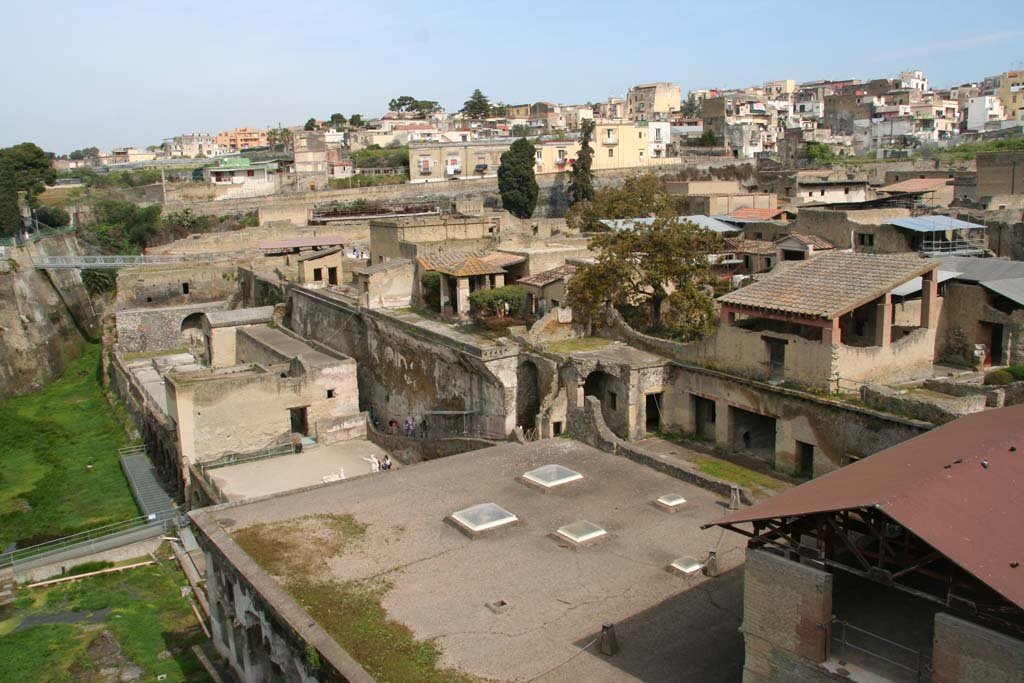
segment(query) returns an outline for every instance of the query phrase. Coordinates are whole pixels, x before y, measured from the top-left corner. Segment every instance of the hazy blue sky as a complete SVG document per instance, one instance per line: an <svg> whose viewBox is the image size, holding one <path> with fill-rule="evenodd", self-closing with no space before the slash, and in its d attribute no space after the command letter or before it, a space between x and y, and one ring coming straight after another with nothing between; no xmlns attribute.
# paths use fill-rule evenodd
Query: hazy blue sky
<svg viewBox="0 0 1024 683"><path fill-rule="evenodd" d="M312 115L383 113L390 98L405 94L440 101L448 110L458 109L475 86L493 100L514 103L544 99L569 103L623 95L630 84L658 80L676 81L684 88L746 86L773 79L869 78L895 74L906 68L922 68L935 86L954 85L1021 66L1024 61L1024 1L996 0L977 4L948 1L777 2L744 0L712 2L411 2L335 2L144 0L59 1L6 3L0 54L0 147L29 140L58 153L85 146L150 145L181 132L300 123Z"/></svg>

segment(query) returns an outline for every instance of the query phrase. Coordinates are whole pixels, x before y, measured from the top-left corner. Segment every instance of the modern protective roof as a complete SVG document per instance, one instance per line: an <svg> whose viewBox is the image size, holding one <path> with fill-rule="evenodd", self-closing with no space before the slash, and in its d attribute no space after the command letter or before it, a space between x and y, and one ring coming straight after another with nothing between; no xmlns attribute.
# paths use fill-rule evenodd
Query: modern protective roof
<svg viewBox="0 0 1024 683"><path fill-rule="evenodd" d="M890 293L894 296L903 297L922 291L923 278L919 276L893 289ZM941 283L955 278L961 274L946 270L942 270L940 265L940 270L936 270L937 283Z"/></svg>
<svg viewBox="0 0 1024 683"><path fill-rule="evenodd" d="M266 251L270 251L342 245L353 240L340 235L304 237L262 243L258 245L260 249Z"/></svg>
<svg viewBox="0 0 1024 683"><path fill-rule="evenodd" d="M1001 280L1017 278L1024 278L1024 262L993 258L961 257L945 257L939 259L941 270L954 271L958 273L958 280L975 283L981 283L994 280Z"/></svg>
<svg viewBox="0 0 1024 683"><path fill-rule="evenodd" d="M901 228L923 233L940 232L955 229L984 229L986 225L971 223L947 216L937 215L930 216L904 217L888 219L885 224L891 225Z"/></svg>
<svg viewBox="0 0 1024 683"><path fill-rule="evenodd" d="M1024 563L1024 535L1020 529L1024 507L1024 404L968 415L776 496L753 507L729 515L705 526L732 524L869 507L880 510L1014 604L1024 609L1024 568L1011 563Z"/></svg>
<svg viewBox="0 0 1024 683"><path fill-rule="evenodd" d="M526 258L522 255L505 252L496 251L487 254L481 259L488 263L502 268L513 265L525 262Z"/></svg>
<svg viewBox="0 0 1024 683"><path fill-rule="evenodd" d="M302 262L321 258L335 254L341 251L342 247L338 246L325 249L314 250L301 255L296 260Z"/></svg>
<svg viewBox="0 0 1024 683"><path fill-rule="evenodd" d="M878 192L895 193L918 193L934 191L949 184L952 179L946 178L912 178L906 180L878 188Z"/></svg>
<svg viewBox="0 0 1024 683"><path fill-rule="evenodd" d="M1020 305L1024 306L1024 278L1013 278L1015 279L994 280L982 282L981 286Z"/></svg>
<svg viewBox="0 0 1024 683"><path fill-rule="evenodd" d="M716 233L735 233L739 229L725 222L705 215L678 216L680 222L687 221ZM650 226L656 218L650 217L621 219L607 219L598 221L609 228L616 231L631 229L637 226Z"/></svg>
<svg viewBox="0 0 1024 683"><path fill-rule="evenodd" d="M247 308L219 311L208 311L204 313L211 328L258 324L268 322L273 319L274 306L262 306L264 307Z"/></svg>
<svg viewBox="0 0 1024 683"><path fill-rule="evenodd" d="M567 279L574 275L578 267L572 264L564 264L555 268L522 278L517 281L517 284L528 285L539 287L543 287L563 279Z"/></svg>
<svg viewBox="0 0 1024 683"><path fill-rule="evenodd" d="M880 255L846 252L826 251L808 260L792 262L785 269L778 269L763 279L719 298L720 303L772 312L832 320L889 292L896 287L937 267L939 262L911 254Z"/></svg>

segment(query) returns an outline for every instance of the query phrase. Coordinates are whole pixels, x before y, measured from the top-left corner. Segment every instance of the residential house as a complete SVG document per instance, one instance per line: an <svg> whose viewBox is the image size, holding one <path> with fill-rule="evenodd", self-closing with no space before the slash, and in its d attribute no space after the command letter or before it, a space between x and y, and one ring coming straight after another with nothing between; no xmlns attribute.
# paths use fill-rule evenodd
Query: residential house
<svg viewBox="0 0 1024 683"><path fill-rule="evenodd" d="M527 296L527 311L538 318L544 316L548 311L563 306L567 300L567 282L576 273L577 265L567 263L561 266L519 279L516 284L523 287Z"/></svg>
<svg viewBox="0 0 1024 683"><path fill-rule="evenodd" d="M264 147L268 145L267 131L265 130L245 127L219 133L215 138L215 142L219 147L228 149L235 152L258 147Z"/></svg>
<svg viewBox="0 0 1024 683"><path fill-rule="evenodd" d="M328 154L323 132L317 131L304 131L293 136L294 163L293 170L297 184L305 189L316 190L322 189L327 186L328 170Z"/></svg>
<svg viewBox="0 0 1024 683"><path fill-rule="evenodd" d="M659 82L633 86L627 93L625 117L631 120L645 120L649 121L660 120L666 120L669 113L677 111L681 108L681 91L678 85L666 82Z"/></svg>
<svg viewBox="0 0 1024 683"><path fill-rule="evenodd" d="M1024 108L1024 71L1017 70L1004 73L1000 78L998 96L1003 106L1005 113L1005 118L1009 120L1019 120L1019 114Z"/></svg>
<svg viewBox="0 0 1024 683"><path fill-rule="evenodd" d="M777 209L777 196L772 193L751 192L741 187L737 180L705 180L703 181L666 181L666 188L669 194L675 197L685 198L685 212L693 214L702 214L710 216L724 215L741 208Z"/></svg>
<svg viewBox="0 0 1024 683"><path fill-rule="evenodd" d="M231 150L224 148L217 144L215 136L208 133L194 133L184 134L165 140L162 146L165 155L171 158L183 158L214 157L229 153Z"/></svg>
<svg viewBox="0 0 1024 683"><path fill-rule="evenodd" d="M409 145L409 166L410 182L432 182L496 177L502 154L508 150L514 140L510 138L500 138L491 140L470 140L459 142L437 142L413 143Z"/></svg>
<svg viewBox="0 0 1024 683"><path fill-rule="evenodd" d="M998 97L987 95L981 95L969 98L967 105L966 129L970 131L984 131L988 123L1005 120L1006 112L1002 99Z"/></svg>

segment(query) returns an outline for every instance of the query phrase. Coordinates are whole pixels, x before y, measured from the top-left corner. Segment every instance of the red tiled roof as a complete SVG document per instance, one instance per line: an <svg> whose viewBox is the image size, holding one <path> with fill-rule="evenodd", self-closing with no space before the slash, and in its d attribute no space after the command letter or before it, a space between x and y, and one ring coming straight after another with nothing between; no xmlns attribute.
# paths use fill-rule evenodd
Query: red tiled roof
<svg viewBox="0 0 1024 683"><path fill-rule="evenodd" d="M763 240L749 239L742 237L728 237L724 239L725 249L722 251L729 252L729 251L746 254L759 254L768 255L775 254L776 248L774 242Z"/></svg>
<svg viewBox="0 0 1024 683"><path fill-rule="evenodd" d="M797 233L790 233L775 241L776 244L788 238L792 238L805 245L812 247L817 250L827 250L836 248L833 244L824 238L814 235L808 235Z"/></svg>
<svg viewBox="0 0 1024 683"><path fill-rule="evenodd" d="M574 275L578 267L569 263L564 265L523 278L519 279L517 283L539 287L543 287L563 279L567 279Z"/></svg>

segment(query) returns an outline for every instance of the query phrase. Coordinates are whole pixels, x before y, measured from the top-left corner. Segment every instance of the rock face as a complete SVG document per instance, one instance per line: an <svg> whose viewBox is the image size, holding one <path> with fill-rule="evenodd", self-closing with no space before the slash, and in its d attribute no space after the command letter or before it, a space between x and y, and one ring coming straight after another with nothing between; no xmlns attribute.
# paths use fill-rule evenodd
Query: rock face
<svg viewBox="0 0 1024 683"><path fill-rule="evenodd" d="M33 256L81 254L79 246L72 234L41 239L37 244L6 248L0 263L0 397L31 392L60 376L70 362L81 354L87 337L97 337L99 332L96 314L77 270L40 271L33 267Z"/></svg>

